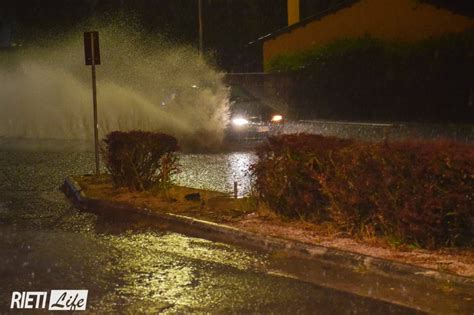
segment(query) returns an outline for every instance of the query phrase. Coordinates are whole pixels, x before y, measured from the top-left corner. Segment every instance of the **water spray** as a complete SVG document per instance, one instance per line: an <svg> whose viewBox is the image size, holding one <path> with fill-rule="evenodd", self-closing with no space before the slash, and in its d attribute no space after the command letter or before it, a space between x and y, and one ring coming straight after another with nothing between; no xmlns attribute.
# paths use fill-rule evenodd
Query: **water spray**
<svg viewBox="0 0 474 315"><path fill-rule="evenodd" d="M89 24L79 29L95 27L101 33L101 75L97 82L97 96L100 100L98 111L99 139L114 130L139 130L164 132L176 136L184 147L194 146L202 148L217 145L221 142L228 117L229 91L222 82L222 75L205 61L193 47L174 44L160 38L150 37L123 22L104 25ZM76 139L92 141L94 124L90 110L90 78L84 70L82 30L77 29L68 34L49 40L42 39L24 46L17 52L5 54L0 60L0 137L8 138L47 139Z"/></svg>

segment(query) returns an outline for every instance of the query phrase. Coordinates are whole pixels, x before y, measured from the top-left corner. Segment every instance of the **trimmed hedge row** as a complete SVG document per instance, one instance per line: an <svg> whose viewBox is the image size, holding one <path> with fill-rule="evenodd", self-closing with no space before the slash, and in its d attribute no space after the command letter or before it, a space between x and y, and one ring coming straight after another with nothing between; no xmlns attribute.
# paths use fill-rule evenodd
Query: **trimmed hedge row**
<svg viewBox="0 0 474 315"><path fill-rule="evenodd" d="M318 223L331 222L340 229L355 235L375 235L387 237L398 242L414 244L425 247L454 246L472 245L474 232L474 146L445 140L431 141L413 141L374 143L305 134L272 137L256 151L260 160L252 167L255 178L255 188L260 197L276 212L287 217L298 217Z"/></svg>
<svg viewBox="0 0 474 315"><path fill-rule="evenodd" d="M113 182L116 187L127 187L132 190L143 191L154 187L163 188L167 188L171 182L171 176L178 171L177 162L177 157L175 153L179 148L176 138L166 134L150 132L138 131L122 132L116 131L108 134L104 140L105 147L103 153L106 167L110 174Z"/></svg>

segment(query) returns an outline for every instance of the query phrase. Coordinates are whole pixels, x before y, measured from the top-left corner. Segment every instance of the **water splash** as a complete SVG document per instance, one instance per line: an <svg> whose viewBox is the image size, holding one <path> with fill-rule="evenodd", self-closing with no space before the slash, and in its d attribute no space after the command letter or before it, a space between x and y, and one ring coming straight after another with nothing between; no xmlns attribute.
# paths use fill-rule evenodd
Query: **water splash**
<svg viewBox="0 0 474 315"><path fill-rule="evenodd" d="M12 52L5 53L0 64L0 137L40 139L72 139L91 140L93 135L92 106L90 68L84 65L82 29L98 29L100 33L102 64L97 67L97 76L100 137L104 137L109 131L138 129L165 132L175 135L185 146L208 147L219 143L223 137L223 130L228 120L228 89L221 83L222 76L202 59L192 47L174 45L158 37L146 36L130 25L109 23L105 26L96 25L92 27L82 26L81 30L62 36L60 40L43 40Z"/></svg>

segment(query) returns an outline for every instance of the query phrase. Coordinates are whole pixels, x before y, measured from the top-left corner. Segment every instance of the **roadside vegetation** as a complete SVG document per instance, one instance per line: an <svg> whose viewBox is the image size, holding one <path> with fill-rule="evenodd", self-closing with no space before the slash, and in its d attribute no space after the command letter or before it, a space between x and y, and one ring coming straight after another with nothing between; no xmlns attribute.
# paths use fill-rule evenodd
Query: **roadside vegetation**
<svg viewBox="0 0 474 315"><path fill-rule="evenodd" d="M220 194L204 198L205 192L194 192L198 207L202 211L206 211L206 204L210 199L214 204L217 199L222 201L221 206L232 207L237 218L254 211L272 212L283 218L294 219L322 226L330 226L332 230L359 238L373 237L386 239L393 244L429 248L474 246L474 146L446 140L423 141L407 140L376 143L306 134L274 136L257 148L258 162L252 166L255 196L247 198L237 204L233 201L225 201L225 195ZM129 191L134 195L132 199L140 199L140 192L146 192L146 199L156 197L165 203L185 200L185 195L194 193L172 185L172 178L179 170L177 152L179 148L176 138L165 134L137 131L124 132L113 132L107 135L103 152L105 163L110 175L111 186L107 189L119 189L125 200ZM213 213L219 211L213 206Z"/></svg>
<svg viewBox="0 0 474 315"><path fill-rule="evenodd" d="M177 214L186 215L222 223L236 220L256 209L249 198L237 199L231 197L224 193L173 185L173 175L177 174L180 170L177 151L181 150L175 137L162 133L138 131L121 132L117 131L108 134L104 140L102 154L108 173L100 177L88 176L77 177L76 179L84 189L88 196L99 199L112 200L135 207L144 207L165 213L171 212Z"/></svg>
<svg viewBox="0 0 474 315"><path fill-rule="evenodd" d="M243 198L236 198L225 193L174 185L172 175L179 171L177 151L179 147L176 139L166 134L132 131L110 133L104 141L103 154L108 173L98 177L89 175L74 177L88 198L108 201L126 207L118 207L126 217L140 207L159 213L182 215L227 225L259 234L326 246L387 259L392 259L425 267L469 276L473 276L474 186L474 146L445 140L384 142L379 143L306 134L272 136L256 149L259 160L249 169L254 181L252 194ZM105 215L109 214L103 209L96 209Z"/></svg>
<svg viewBox="0 0 474 315"><path fill-rule="evenodd" d="M110 174L113 183L115 187L126 187L133 191L142 191L157 188L165 190L171 186L171 177L179 171L178 160L176 153L179 149L177 139L167 134L139 131L124 132L116 131L108 134L104 140L103 155L106 167Z"/></svg>
<svg viewBox="0 0 474 315"><path fill-rule="evenodd" d="M372 237L383 237L396 244L408 244L418 247L431 248L455 246L472 246L474 237L474 146L445 140L427 141L410 141L375 143L305 134L271 137L267 143L259 147L257 153L260 160L252 167L255 178L255 188L259 198L273 211L284 217L295 218L318 224L328 224L337 230L359 238Z"/></svg>

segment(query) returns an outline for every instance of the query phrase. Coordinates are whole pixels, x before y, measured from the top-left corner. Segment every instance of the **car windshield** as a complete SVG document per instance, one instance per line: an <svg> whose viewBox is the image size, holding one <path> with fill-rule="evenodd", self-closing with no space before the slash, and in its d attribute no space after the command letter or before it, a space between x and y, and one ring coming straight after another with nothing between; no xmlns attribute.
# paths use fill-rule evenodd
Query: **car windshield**
<svg viewBox="0 0 474 315"><path fill-rule="evenodd" d="M230 109L232 116L243 116L251 118L258 118L264 120L270 119L272 114L276 111L269 106L263 104L261 100L251 95L241 88L237 86L231 86L231 94L230 98L231 102Z"/></svg>

